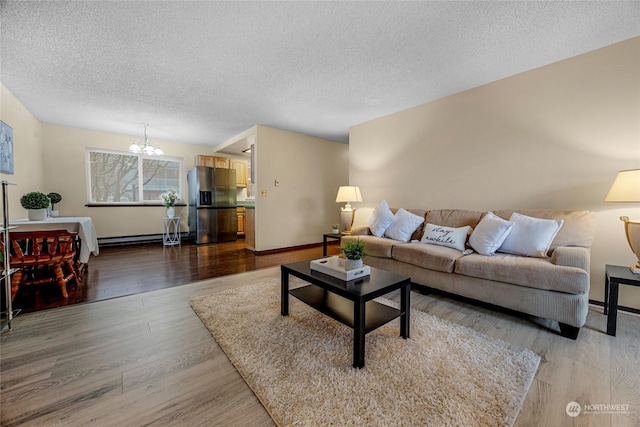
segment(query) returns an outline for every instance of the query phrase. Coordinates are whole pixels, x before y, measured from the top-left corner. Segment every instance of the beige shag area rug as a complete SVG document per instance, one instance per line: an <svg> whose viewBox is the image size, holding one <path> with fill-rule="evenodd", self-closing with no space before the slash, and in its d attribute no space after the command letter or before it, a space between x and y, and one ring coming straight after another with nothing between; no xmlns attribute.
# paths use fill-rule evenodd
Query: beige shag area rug
<svg viewBox="0 0 640 427"><path fill-rule="evenodd" d="M510 426L514 423L540 361L540 357L529 350L495 339L416 310L411 311L411 339L405 340L399 337L399 320L394 321L366 335L365 367L359 370L352 367L353 330L318 312L290 295L290 316L280 316L280 294L279 279L261 283L193 299L191 305L231 361L277 424L284 426ZM389 300L379 299L387 304L398 306Z"/></svg>

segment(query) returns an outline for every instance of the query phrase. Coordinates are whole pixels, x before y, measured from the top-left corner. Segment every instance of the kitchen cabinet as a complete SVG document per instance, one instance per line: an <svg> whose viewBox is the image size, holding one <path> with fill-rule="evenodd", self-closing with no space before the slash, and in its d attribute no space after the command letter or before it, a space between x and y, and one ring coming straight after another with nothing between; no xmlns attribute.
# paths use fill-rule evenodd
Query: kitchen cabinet
<svg viewBox="0 0 640 427"><path fill-rule="evenodd" d="M245 235L245 224L246 208L244 207L239 207L241 206L237 207L237 231L238 235Z"/></svg>
<svg viewBox="0 0 640 427"><path fill-rule="evenodd" d="M202 155L196 155L196 166L205 166L212 167L229 169L230 167L229 158L212 156Z"/></svg>
<svg viewBox="0 0 640 427"><path fill-rule="evenodd" d="M230 168L236 170L236 175L237 187L243 188L247 187L248 181L248 161L243 159L230 159Z"/></svg>

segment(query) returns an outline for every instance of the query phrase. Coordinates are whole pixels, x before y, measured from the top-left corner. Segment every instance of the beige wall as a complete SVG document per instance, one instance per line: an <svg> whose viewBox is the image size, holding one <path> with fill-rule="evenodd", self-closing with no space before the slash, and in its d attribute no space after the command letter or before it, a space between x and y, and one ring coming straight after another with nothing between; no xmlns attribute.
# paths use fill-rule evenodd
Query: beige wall
<svg viewBox="0 0 640 427"><path fill-rule="evenodd" d="M26 217L26 211L20 206L19 199L25 193L33 191L41 191L44 183L42 131L42 125L14 96L4 85L0 84L0 119L13 129L14 175L0 174L0 180L8 181L18 185L9 187L9 217L13 219Z"/></svg>
<svg viewBox="0 0 640 427"><path fill-rule="evenodd" d="M349 148L345 144L263 126L256 126L256 173L256 250L260 251L316 243L322 241L322 233L329 231L331 224L340 222L340 205L335 203L338 186L348 184ZM279 185L275 186L275 180L279 180ZM261 195L264 190L266 196Z"/></svg>
<svg viewBox="0 0 640 427"><path fill-rule="evenodd" d="M256 176L256 189L266 189L267 197L256 197L256 250L261 251L321 242L321 234L329 229L331 223L339 222L339 206L335 202L336 188L348 182L348 145L262 126L255 126L229 141L260 136L260 149L256 150ZM19 185L10 189L11 203L10 217L15 219L26 217L26 212L19 204L19 197L28 191L59 192L64 198L56 207L62 216L90 216L94 221L98 237L118 237L162 233L162 219L166 210L161 206L129 207L87 207L86 148L94 148L126 151L132 140L131 136L42 124L2 85L2 102L1 119L14 128L15 174L1 177ZM193 168L196 154L214 154L214 148L157 140L153 141L159 143L167 156L184 157L184 172ZM187 230L187 207L176 207L176 214L182 217L182 231ZM273 184L275 179L280 180L280 187ZM186 189L186 175L183 184Z"/></svg>
<svg viewBox="0 0 640 427"><path fill-rule="evenodd" d="M165 206L107 207L87 207L86 148L93 148L126 151L134 138L130 136L51 125L43 125L43 151L45 159L44 166L46 180L44 186L44 192L56 191L63 196L62 202L56 206L62 216L92 216L99 237L114 237L155 234L162 233L163 225L162 218L165 214ZM195 155L209 153L210 149L200 146L160 140L152 140L161 146L166 156L184 157L184 166L183 187L186 191L186 172L194 167ZM181 227L183 231L187 231L187 207L176 206L176 214L182 218ZM181 196L187 196L184 190Z"/></svg>
<svg viewBox="0 0 640 427"><path fill-rule="evenodd" d="M592 282L590 299L603 301L604 264L631 265L635 259L625 239L623 225L617 218L623 214L640 220L640 209L635 205L607 205L603 201L618 170L640 167L640 37L569 59L352 127L350 131L350 185L360 185L366 205L373 206L382 199L387 199L392 207L465 208L481 210L515 208L542 209L546 208L587 209L597 212L598 230L592 252ZM640 309L640 293L638 288L621 287L620 304Z"/></svg>
<svg viewBox="0 0 640 427"><path fill-rule="evenodd" d="M19 201L21 195L31 191L58 192L63 196L63 201L55 206L62 216L90 216L94 221L98 237L114 237L155 234L162 233L162 218L166 210L163 206L143 207L87 207L86 148L97 148L126 151L135 137L66 127L42 124L1 84L1 102L0 119L12 127L14 136L14 175L0 174L0 178L18 184L9 188L10 200L10 219L26 218L26 210L20 206ZM186 171L193 167L196 154L211 154L213 150L209 147L177 143L168 141L153 141L159 143L167 156L183 157L185 174L183 186L186 190ZM182 230L187 231L187 207L177 207L176 212L182 219Z"/></svg>

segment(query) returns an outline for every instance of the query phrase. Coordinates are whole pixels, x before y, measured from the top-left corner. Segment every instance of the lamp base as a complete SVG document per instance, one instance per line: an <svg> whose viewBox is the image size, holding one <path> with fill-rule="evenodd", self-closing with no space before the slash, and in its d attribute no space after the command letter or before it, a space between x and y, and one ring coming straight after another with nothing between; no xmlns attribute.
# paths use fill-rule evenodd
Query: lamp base
<svg viewBox="0 0 640 427"><path fill-rule="evenodd" d="M351 230L351 227L353 219L353 210L350 205L348 205L341 209L341 221L342 229L344 230L343 234L350 234Z"/></svg>
<svg viewBox="0 0 640 427"><path fill-rule="evenodd" d="M619 219L625 223L625 231L628 242L632 250L638 259L637 265L629 267L633 274L640 274L640 221L631 221L627 216L621 216Z"/></svg>

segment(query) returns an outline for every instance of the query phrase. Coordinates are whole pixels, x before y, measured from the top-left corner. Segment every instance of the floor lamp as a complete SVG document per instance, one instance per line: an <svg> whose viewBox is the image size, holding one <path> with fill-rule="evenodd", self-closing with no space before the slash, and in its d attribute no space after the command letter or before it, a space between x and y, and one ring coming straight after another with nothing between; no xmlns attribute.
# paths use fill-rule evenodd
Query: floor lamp
<svg viewBox="0 0 640 427"><path fill-rule="evenodd" d="M640 169L624 170L619 172L616 177L604 202L632 203L636 203L640 202ZM640 220L632 221L626 215L619 218L625 223L625 231L628 242L638 261L635 266L630 267L632 272L640 275Z"/></svg>
<svg viewBox="0 0 640 427"><path fill-rule="evenodd" d="M362 202L362 199L359 187L355 186L340 186L336 199L336 203L346 202L346 205L341 210L341 219L343 231L344 234L350 234L353 217L353 210L349 202Z"/></svg>

